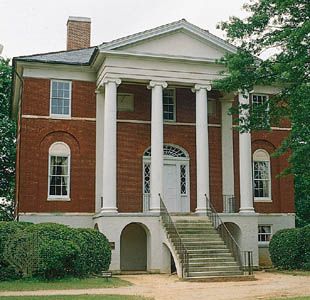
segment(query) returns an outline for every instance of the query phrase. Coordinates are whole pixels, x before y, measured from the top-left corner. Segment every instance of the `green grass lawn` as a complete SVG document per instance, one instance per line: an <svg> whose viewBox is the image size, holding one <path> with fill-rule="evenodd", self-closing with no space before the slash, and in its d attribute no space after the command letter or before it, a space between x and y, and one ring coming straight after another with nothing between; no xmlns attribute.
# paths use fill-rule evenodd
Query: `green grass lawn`
<svg viewBox="0 0 310 300"><path fill-rule="evenodd" d="M76 299L79 300L152 300L152 298L147 298L138 296L118 295L73 295L71 296L23 296L11 297L13 296L6 297L2 297L3 300L68 300Z"/></svg>
<svg viewBox="0 0 310 300"><path fill-rule="evenodd" d="M67 278L55 280L46 281L37 279L26 279L11 281L0 281L0 291L19 291L42 290L50 290L73 289L80 289L103 288L111 288L132 285L127 281L115 277L107 279L103 278L87 278L83 279L75 278Z"/></svg>

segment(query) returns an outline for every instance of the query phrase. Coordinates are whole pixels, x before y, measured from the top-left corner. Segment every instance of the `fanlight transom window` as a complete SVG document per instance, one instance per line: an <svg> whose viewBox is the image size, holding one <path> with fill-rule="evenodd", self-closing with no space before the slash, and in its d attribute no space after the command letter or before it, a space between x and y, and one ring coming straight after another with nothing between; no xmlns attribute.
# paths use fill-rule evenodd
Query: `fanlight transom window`
<svg viewBox="0 0 310 300"><path fill-rule="evenodd" d="M172 145L164 145L163 148L163 155L169 157L182 158L186 158L188 157L187 153L183 150ZM149 147L144 153L143 157L151 157L151 147Z"/></svg>

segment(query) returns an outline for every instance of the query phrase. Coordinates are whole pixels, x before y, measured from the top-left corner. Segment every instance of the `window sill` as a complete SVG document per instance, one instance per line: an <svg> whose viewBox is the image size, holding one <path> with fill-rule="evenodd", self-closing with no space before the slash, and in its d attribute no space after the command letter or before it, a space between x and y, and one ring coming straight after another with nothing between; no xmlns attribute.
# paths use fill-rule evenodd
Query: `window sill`
<svg viewBox="0 0 310 300"><path fill-rule="evenodd" d="M272 199L268 198L254 198L254 202L259 202L272 203L273 202Z"/></svg>
<svg viewBox="0 0 310 300"><path fill-rule="evenodd" d="M268 248L269 247L269 243L271 242L268 241L264 242L260 242L259 240L258 244L258 248Z"/></svg>
<svg viewBox="0 0 310 300"><path fill-rule="evenodd" d="M51 113L50 118L53 119L71 119L71 115L52 115Z"/></svg>
<svg viewBox="0 0 310 300"><path fill-rule="evenodd" d="M47 200L48 201L62 201L67 202L71 201L71 198L60 198L54 197L56 198L52 197L48 197Z"/></svg>

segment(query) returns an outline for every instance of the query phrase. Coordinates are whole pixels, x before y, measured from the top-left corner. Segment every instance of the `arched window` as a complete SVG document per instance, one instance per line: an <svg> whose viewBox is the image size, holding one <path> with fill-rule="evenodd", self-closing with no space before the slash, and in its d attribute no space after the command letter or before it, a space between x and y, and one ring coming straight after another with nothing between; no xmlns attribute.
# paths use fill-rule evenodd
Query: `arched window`
<svg viewBox="0 0 310 300"><path fill-rule="evenodd" d="M254 152L253 157L253 175L254 195L254 199L257 200L271 200L271 178L270 161L270 157L268 152L264 150L260 149L259 149Z"/></svg>
<svg viewBox="0 0 310 300"><path fill-rule="evenodd" d="M185 158L189 157L188 156L188 155L185 150L184 150L179 147L173 146L175 145L164 144L163 149L163 155L167 157ZM143 157L151 157L151 147L149 147L144 153Z"/></svg>
<svg viewBox="0 0 310 300"><path fill-rule="evenodd" d="M62 142L56 142L50 146L49 151L49 155L48 188L48 198L53 200L57 199L61 199L68 200L70 191L70 149L68 145Z"/></svg>

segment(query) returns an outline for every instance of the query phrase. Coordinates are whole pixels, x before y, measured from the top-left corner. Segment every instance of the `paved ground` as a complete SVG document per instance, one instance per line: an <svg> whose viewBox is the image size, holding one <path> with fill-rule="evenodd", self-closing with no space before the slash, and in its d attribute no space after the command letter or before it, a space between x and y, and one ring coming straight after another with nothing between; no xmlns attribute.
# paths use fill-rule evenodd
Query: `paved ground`
<svg viewBox="0 0 310 300"><path fill-rule="evenodd" d="M215 282L197 283L183 282L178 280L176 276L162 275L124 275L120 277L133 283L134 285L129 287L81 290L54 290L36 291L14 292L0 292L0 296L19 295L67 295L90 294L116 294L139 295L153 297L157 300L193 300L197 299L202 300L237 300L268 299L272 297L301 296L310 295L310 276L294 276L290 275L261 272L255 274L257 280L244 282Z"/></svg>

